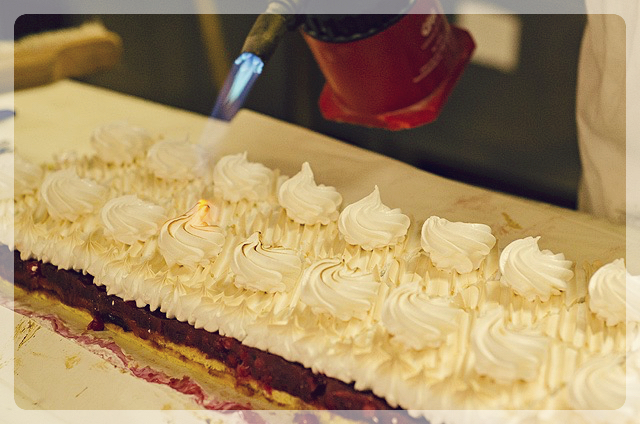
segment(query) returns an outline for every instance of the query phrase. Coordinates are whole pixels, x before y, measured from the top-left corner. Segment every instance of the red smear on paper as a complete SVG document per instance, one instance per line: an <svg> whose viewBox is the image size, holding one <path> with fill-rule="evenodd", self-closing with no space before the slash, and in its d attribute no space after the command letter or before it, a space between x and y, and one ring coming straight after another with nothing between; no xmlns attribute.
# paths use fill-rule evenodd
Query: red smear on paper
<svg viewBox="0 0 640 424"><path fill-rule="evenodd" d="M117 367L126 369L134 376L151 383L165 385L178 392L191 397L197 404L208 410L223 411L241 410L245 411L243 417L250 424L263 424L262 418L257 414L247 414L247 410L251 409L249 405L243 405L233 402L216 400L206 393L202 387L190 377L186 376L179 378L171 377L164 372L155 370L148 366L140 367L132 358L126 354L118 344L111 340L99 338L89 334L78 334L67 327L61 319L54 315L39 314L25 309L13 309L17 313L27 317L40 319L48 323L53 331L66 338L72 340L86 347L93 353Z"/></svg>

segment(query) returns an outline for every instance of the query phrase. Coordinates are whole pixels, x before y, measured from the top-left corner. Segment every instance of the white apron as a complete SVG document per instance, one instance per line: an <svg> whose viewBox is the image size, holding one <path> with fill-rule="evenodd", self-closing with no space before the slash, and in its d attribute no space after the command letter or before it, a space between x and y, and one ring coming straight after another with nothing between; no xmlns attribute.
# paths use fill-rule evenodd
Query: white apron
<svg viewBox="0 0 640 424"><path fill-rule="evenodd" d="M579 190L578 205L580 209L615 222L624 223L626 218L627 224L640 223L640 7L637 1L619 0L586 0L588 20L582 45L578 74L577 95L577 114L578 136L583 173Z"/></svg>

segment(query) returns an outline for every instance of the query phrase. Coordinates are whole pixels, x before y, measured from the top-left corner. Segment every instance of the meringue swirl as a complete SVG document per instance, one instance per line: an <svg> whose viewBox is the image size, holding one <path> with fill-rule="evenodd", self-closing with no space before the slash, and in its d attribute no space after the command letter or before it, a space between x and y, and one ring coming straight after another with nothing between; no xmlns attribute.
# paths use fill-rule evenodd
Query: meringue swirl
<svg viewBox="0 0 640 424"><path fill-rule="evenodd" d="M322 184L316 185L313 172L308 162L304 162L300 172L283 183L278 192L278 199L280 204L286 211L288 216L295 222L300 224L313 225L317 223L325 225L332 221L336 220L339 215L339 208L342 201L342 197L334 187L326 186Z"/></svg>
<svg viewBox="0 0 640 424"><path fill-rule="evenodd" d="M300 300L315 310L328 313L343 321L349 320L353 318L363 319L372 307L377 295L380 283L373 273L350 269L342 260L335 258L328 258L316 262L306 269L301 279L301 291Z"/></svg>
<svg viewBox="0 0 640 424"><path fill-rule="evenodd" d="M290 291L294 288L302 269L302 261L295 250L282 247L267 247L263 245L259 232L254 232L248 239L237 246L233 253L233 259L230 265L232 271L236 276L234 281L235 285L242 288L271 293Z"/></svg>
<svg viewBox="0 0 640 424"><path fill-rule="evenodd" d="M451 222L444 218L433 216L424 221L421 233L421 246L429 255L432 261L438 268L446 270L454 270L459 273L467 273L477 269L496 243L496 239L491 233L490 227L484 224L456 222Z"/></svg>
<svg viewBox="0 0 640 424"><path fill-rule="evenodd" d="M105 233L120 242L130 245L138 241L144 241L156 233L166 218L165 210L161 206L141 200L135 195L125 195L109 200L103 207L100 215L105 229Z"/></svg>
<svg viewBox="0 0 640 424"><path fill-rule="evenodd" d="M381 202L378 186L376 185L372 193L364 198L346 207L339 216L338 222L339 230L349 244L359 245L366 250L372 250L392 244L398 243L405 236L410 225L409 217L401 213L401 209L391 209Z"/></svg>
<svg viewBox="0 0 640 424"><path fill-rule="evenodd" d="M247 161L247 152L224 156L219 160L214 168L213 174L214 190L215 194L230 202L237 202L243 199L256 202L266 200L271 192L274 178L274 174L272 170L259 163L255 163Z"/></svg>
<svg viewBox="0 0 640 424"><path fill-rule="evenodd" d="M549 341L541 332L528 328L524 328L518 331L506 327L504 320L504 311L501 306L491 310L477 320L471 334L471 344L475 357L475 369L479 374L489 376L499 383L508 384L517 380L531 381L537 378L540 367L547 353Z"/></svg>
<svg viewBox="0 0 640 424"><path fill-rule="evenodd" d="M626 275L626 312L627 322L635 322L640 323L640 275L632 275L627 272Z"/></svg>
<svg viewBox="0 0 640 424"><path fill-rule="evenodd" d="M523 239L516 240L505 247L500 257L499 265L502 276L500 281L505 285L510 287L518 294L531 301L538 297L543 301L548 301L551 295L556 295L566 290L568 281L573 278L572 261L566 260L563 253L555 254L547 250L541 251L538 246L539 237L528 237Z"/></svg>
<svg viewBox="0 0 640 424"><path fill-rule="evenodd" d="M98 156L107 163L111 163L119 165L133 162L136 157L144 155L148 148L153 142L151 135L145 129L131 125L123 121L117 121L102 126L95 129L92 134L90 139L92 147L96 150Z"/></svg>
<svg viewBox="0 0 640 424"><path fill-rule="evenodd" d="M460 324L460 319L464 311L452 304L450 300L439 298L430 299L417 283L403 285L391 291L383 305L381 320L383 324L394 338L409 347L416 350L432 347L437 347L444 343L448 335L457 331Z"/></svg>
<svg viewBox="0 0 640 424"><path fill-rule="evenodd" d="M210 207L207 202L201 201L186 213L178 217L165 222L160 231L158 245L160 252L169 266L176 264L191 267L208 262L216 258L221 251L225 240L225 231L211 222Z"/></svg>
<svg viewBox="0 0 640 424"><path fill-rule="evenodd" d="M588 287L589 297L589 309L605 322L609 326L613 326L626 321L640 321L640 280L627 274L624 259L618 259L599 268L590 279Z"/></svg>
<svg viewBox="0 0 640 424"><path fill-rule="evenodd" d="M0 200L12 200L14 197L14 159L12 153L4 153L0 155Z"/></svg>
<svg viewBox="0 0 640 424"><path fill-rule="evenodd" d="M579 410L615 410L623 406L627 395L626 388L625 357L621 355L613 355L593 358L585 363L577 370L568 386L568 397L572 407Z"/></svg>
<svg viewBox="0 0 640 424"><path fill-rule="evenodd" d="M174 139L169 139L157 142L151 147L147 153L147 166L154 174L158 178L170 180L192 180L201 177L206 173L209 163L208 154L202 146L188 142L186 138L184 140Z"/></svg>
<svg viewBox="0 0 640 424"><path fill-rule="evenodd" d="M64 169L49 173L43 180L40 190L40 195L50 216L56 219L65 219L71 221L76 220L79 216L93 212L103 201L108 189L92 180L80 178L73 169Z"/></svg>
<svg viewBox="0 0 640 424"><path fill-rule="evenodd" d="M30 194L36 191L42 181L43 175L44 173L41 167L31 162L24 159L19 154L14 154L14 193L16 197Z"/></svg>

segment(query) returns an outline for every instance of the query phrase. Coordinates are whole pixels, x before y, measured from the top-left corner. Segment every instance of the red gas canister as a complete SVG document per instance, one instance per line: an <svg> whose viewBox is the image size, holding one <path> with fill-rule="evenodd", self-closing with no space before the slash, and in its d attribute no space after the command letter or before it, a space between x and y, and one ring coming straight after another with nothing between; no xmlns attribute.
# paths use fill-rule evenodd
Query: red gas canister
<svg viewBox="0 0 640 424"><path fill-rule="evenodd" d="M302 28L303 35L326 79L326 83L319 100L319 105L325 119L394 130L411 128L431 122L436 119L449 94L470 58L475 46L471 37L466 31L449 24L437 0L416 0L407 2L406 12L397 14L343 15L308 15Z"/></svg>

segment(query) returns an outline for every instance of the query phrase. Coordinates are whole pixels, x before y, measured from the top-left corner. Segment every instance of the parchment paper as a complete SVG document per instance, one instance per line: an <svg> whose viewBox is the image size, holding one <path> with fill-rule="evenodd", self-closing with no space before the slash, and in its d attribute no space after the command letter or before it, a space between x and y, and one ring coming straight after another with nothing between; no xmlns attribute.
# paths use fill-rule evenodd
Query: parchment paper
<svg viewBox="0 0 640 424"><path fill-rule="evenodd" d="M48 161L57 153L74 150L78 154L90 154L89 136L96 127L115 120L123 120L169 136L189 136L191 140L207 145L217 157L231 153L247 151L249 160L263 163L288 175L296 174L305 160L310 163L318 183L335 186L342 193L345 206L366 196L378 185L384 203L413 217L417 226L430 215L437 215L453 221L480 222L491 226L501 248L516 238L541 235L540 246L565 255L577 263L600 261L605 262L625 256L625 228L573 211L489 191L441 178L396 161L250 111L241 111L230 125L211 120L206 117L76 82L61 81L51 85L15 93L15 151L27 159L38 162ZM52 390L56 390L54 404L67 409L82 409L88 406L106 409L136 409L143 405L152 409L167 407L179 410L189 406L198 407L192 401L153 386L126 373L74 342L54 334L36 319L35 324L43 328L30 334L28 344L34 348L14 350L12 333L30 326L29 319L17 314L12 328L6 324L13 321L13 311L0 307L3 337L0 341L0 377L3 399L8 392L13 397L11 376L7 371L15 365L17 388L22 387L20 402L39 402L49 409ZM121 388L123 395L88 399L88 395L100 393L96 385ZM56 412L49 419L62 418L63 422L81 422L77 415ZM38 418L37 411L22 412L13 406L14 413ZM154 416L143 422L163 422L169 415ZM40 377L50 374L53 366L60 371L46 380ZM46 352L34 359L37 352ZM124 395L135 391L136 396ZM55 386L48 384L54 378Z"/></svg>

